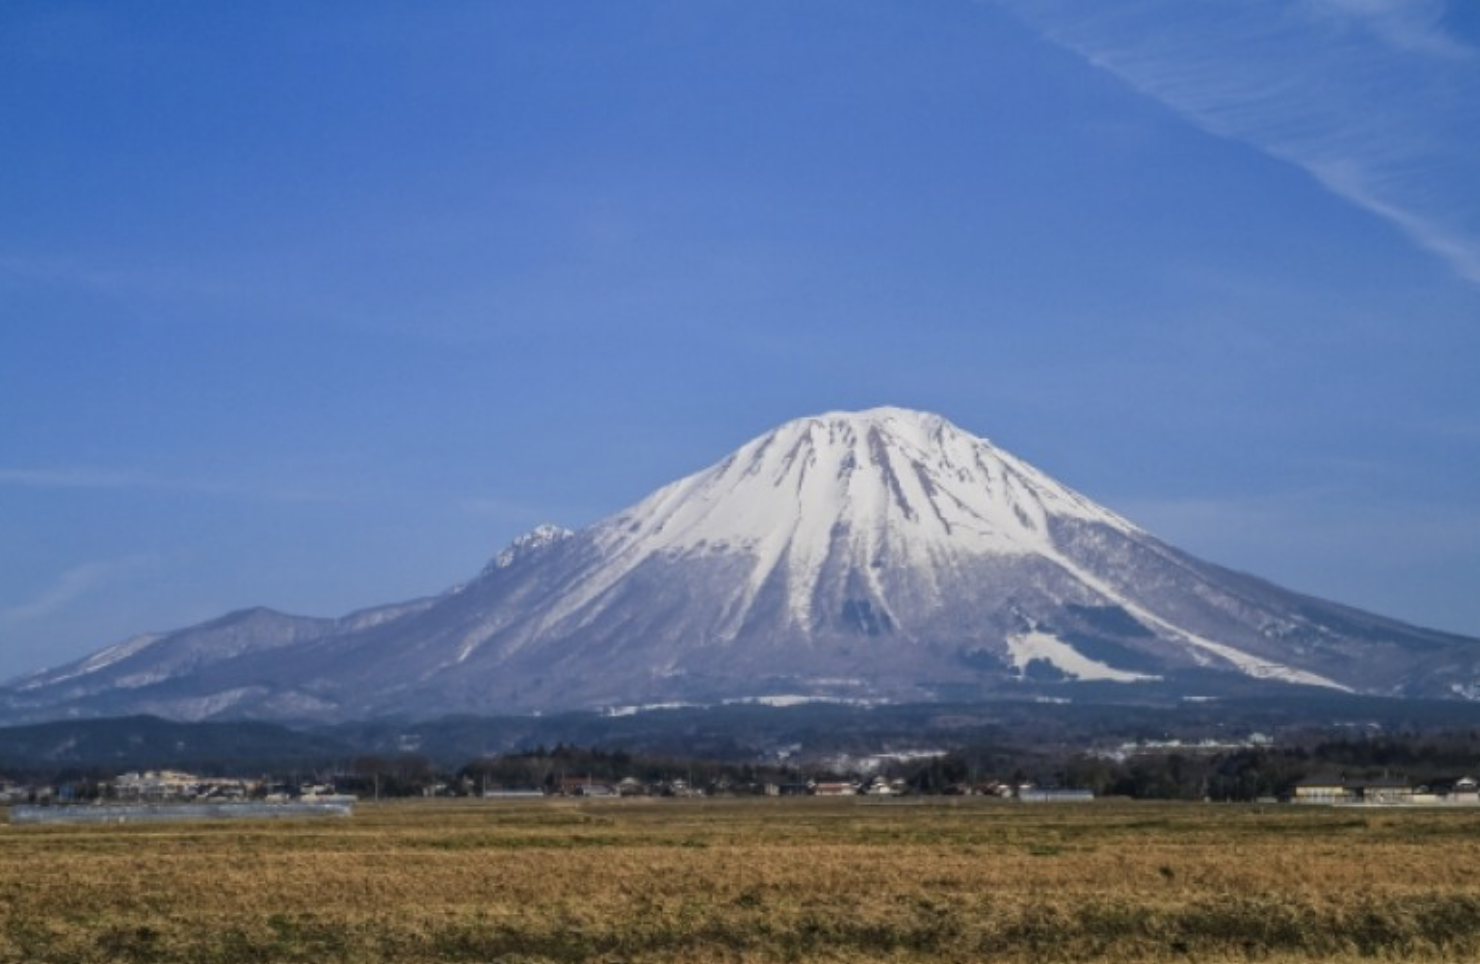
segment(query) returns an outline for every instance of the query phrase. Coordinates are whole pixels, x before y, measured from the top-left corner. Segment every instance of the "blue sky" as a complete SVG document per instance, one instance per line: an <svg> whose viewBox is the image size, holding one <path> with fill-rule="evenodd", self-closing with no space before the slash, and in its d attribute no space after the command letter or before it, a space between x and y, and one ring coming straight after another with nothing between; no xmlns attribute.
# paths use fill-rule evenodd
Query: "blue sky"
<svg viewBox="0 0 1480 964"><path fill-rule="evenodd" d="M940 412L1192 552L1305 591L1440 628L1480 635L1480 7L1434 0L813 0L292 4L10 2L0 6L0 677L60 662L138 632L170 629L255 603L320 616L438 591L473 574L507 540L541 521L587 525L790 417L891 403Z"/></svg>

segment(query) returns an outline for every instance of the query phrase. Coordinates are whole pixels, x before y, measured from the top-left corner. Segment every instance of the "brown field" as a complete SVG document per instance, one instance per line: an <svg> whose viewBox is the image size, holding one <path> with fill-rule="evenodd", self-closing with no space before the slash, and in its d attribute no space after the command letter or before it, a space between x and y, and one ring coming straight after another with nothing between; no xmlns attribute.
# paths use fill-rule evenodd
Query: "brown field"
<svg viewBox="0 0 1480 964"><path fill-rule="evenodd" d="M1220 961L1473 960L1480 956L1480 812L1370 811L1166 804L1016 805L991 801L651 801L421 803L365 805L349 820L88 827L0 827L0 962L176 961L180 962L681 961Z"/></svg>

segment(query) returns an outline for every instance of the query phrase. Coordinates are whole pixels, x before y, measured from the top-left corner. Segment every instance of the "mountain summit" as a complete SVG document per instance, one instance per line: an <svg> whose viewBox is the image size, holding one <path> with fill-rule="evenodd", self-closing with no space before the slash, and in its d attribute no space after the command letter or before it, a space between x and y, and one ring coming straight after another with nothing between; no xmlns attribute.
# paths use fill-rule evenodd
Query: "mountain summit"
<svg viewBox="0 0 1480 964"><path fill-rule="evenodd" d="M290 719L343 719L385 714L499 713L686 702L825 699L860 701L978 700L1106 687L1176 696L1301 686L1400 696L1480 696L1480 641L1426 630L1305 596L1205 563L1175 549L1020 460L938 416L891 407L798 419L755 439L720 461L579 532L544 525L505 548L474 580L437 597L323 621L254 610L178 632L134 639L60 669L18 681L0 696L11 718L149 712L179 718L245 716Z"/></svg>

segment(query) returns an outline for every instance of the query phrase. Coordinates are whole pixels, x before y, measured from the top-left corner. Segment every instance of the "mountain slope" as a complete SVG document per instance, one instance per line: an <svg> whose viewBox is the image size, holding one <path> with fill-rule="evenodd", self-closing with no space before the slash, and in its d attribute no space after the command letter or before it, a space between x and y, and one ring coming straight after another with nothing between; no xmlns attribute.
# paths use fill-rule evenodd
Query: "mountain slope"
<svg viewBox="0 0 1480 964"><path fill-rule="evenodd" d="M157 639L124 644L53 673L24 680L5 697L11 714L143 711L179 717L352 718L386 713L425 716L455 711L512 712L685 701L822 698L883 702L991 697L1079 685L1204 695L1231 686L1310 686L1390 695L1469 696L1478 693L1480 642L1421 629L1293 593L1183 554L1011 455L935 416L896 408L798 419L747 443L729 457L578 533L545 526L509 546L474 581L436 598L338 621L248 613Z"/></svg>

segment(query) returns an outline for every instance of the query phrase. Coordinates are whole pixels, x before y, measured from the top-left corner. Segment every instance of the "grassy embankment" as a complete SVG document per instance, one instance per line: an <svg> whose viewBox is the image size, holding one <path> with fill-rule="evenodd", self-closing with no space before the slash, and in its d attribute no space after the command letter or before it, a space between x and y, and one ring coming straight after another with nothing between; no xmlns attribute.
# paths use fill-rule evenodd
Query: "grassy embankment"
<svg viewBox="0 0 1480 964"><path fill-rule="evenodd" d="M1473 960L1480 938L1480 812L1371 811L1102 803L1055 807L973 802L757 801L364 804L352 820L285 823L56 828L0 827L0 962L678 961L1340 961L1366 959Z"/></svg>

